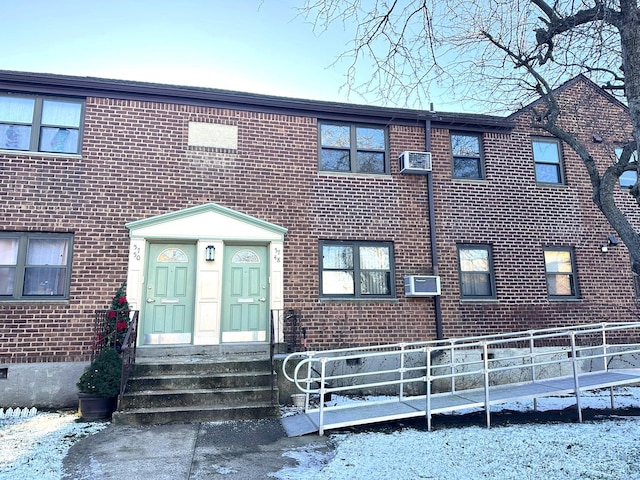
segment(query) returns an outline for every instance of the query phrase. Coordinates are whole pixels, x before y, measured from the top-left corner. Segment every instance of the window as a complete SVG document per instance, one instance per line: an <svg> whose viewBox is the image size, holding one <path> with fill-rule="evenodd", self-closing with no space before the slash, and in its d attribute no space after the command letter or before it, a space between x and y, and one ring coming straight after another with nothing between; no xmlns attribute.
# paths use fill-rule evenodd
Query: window
<svg viewBox="0 0 640 480"><path fill-rule="evenodd" d="M387 150L386 129L380 127L340 124L320 123L320 150L319 169L325 171L384 174L389 172L389 166Z"/></svg>
<svg viewBox="0 0 640 480"><path fill-rule="evenodd" d="M545 248L544 254L547 284L549 298L555 299L578 298L576 269L575 268L573 250L569 248Z"/></svg>
<svg viewBox="0 0 640 480"><path fill-rule="evenodd" d="M495 282L493 268L492 251L490 246L486 245L458 245L459 266L460 278L460 290L462 299L487 299L496 298L495 291Z"/></svg>
<svg viewBox="0 0 640 480"><path fill-rule="evenodd" d="M0 94L0 149L22 151L30 151L75 154L80 152L81 125L84 105L82 101L57 98L19 96Z"/></svg>
<svg viewBox="0 0 640 480"><path fill-rule="evenodd" d="M625 171L619 178L620 187L625 189L629 189L635 185L637 177L637 171ZM616 147L615 150L616 159L620 160L621 154L622 156L623 147ZM638 156L636 150L631 156L630 163L637 163Z"/></svg>
<svg viewBox="0 0 640 480"><path fill-rule="evenodd" d="M484 177L481 153L481 135L473 134L451 133L451 147L453 166L453 178L483 179Z"/></svg>
<svg viewBox="0 0 640 480"><path fill-rule="evenodd" d="M389 242L350 242L322 241L320 245L320 288L321 296L328 297L387 298L395 296L395 286L393 256L393 245Z"/></svg>
<svg viewBox="0 0 640 480"><path fill-rule="evenodd" d="M560 143L556 139L546 138L539 138L533 140L532 144L533 148L533 155L535 166L536 181L539 183L560 184L564 183L562 171L562 165L560 149Z"/></svg>
<svg viewBox="0 0 640 480"><path fill-rule="evenodd" d="M0 237L0 301L34 299L64 299L69 297L69 289L71 261L72 234L13 233L1 232Z"/></svg>

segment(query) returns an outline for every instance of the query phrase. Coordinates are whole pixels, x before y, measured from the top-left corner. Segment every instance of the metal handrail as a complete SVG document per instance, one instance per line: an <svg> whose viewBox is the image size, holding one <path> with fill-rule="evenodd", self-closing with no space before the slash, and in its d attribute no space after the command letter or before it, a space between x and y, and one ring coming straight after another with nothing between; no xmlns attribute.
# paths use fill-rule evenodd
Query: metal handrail
<svg viewBox="0 0 640 480"><path fill-rule="evenodd" d="M138 325L139 315L139 311L135 310L132 314L120 351L122 362L122 368L120 389L117 401L117 409L121 411L122 401L126 388L127 383L135 365Z"/></svg>
<svg viewBox="0 0 640 480"><path fill-rule="evenodd" d="M634 329L640 331L640 322L607 322L585 325L524 331L472 337L320 351L297 352L286 357L283 363L283 375L295 384L297 389L306 395L305 412L319 412L321 432L325 410L343 408L338 406L328 407L321 400L315 409L309 408L310 395L318 395L323 399L326 394L397 385L396 401L402 401L405 396L404 385L421 382L426 383L426 400L428 421L430 426L431 397L438 394L431 391L435 380L449 380L451 392L458 392L456 380L462 377L482 377L485 408L488 417L493 374L516 369L529 371L530 382L538 381L542 366L567 364L571 366L578 407L580 413L579 384L580 362L603 358L603 370L607 371L611 359L619 354L640 353L640 346L630 343L613 343L609 343L609 335L614 332L630 334ZM333 374L329 365L355 358L365 359L382 356L399 356L399 368L387 368L352 374ZM525 351L519 354L515 352L500 358L489 358L490 349L508 348L514 344ZM406 368L407 355L422 352L426 355L425 365ZM466 358L461 355L480 350L482 356L480 360ZM287 372L287 363L298 359L292 377ZM434 364L433 359L444 354L450 356L446 362ZM554 339L553 345L543 345L545 350L536 350L536 344ZM398 377L394 379L378 381L373 377L382 375ZM406 372L419 373L407 379ZM571 355L564 358L553 358L559 354ZM580 346L577 339L581 339L586 343Z"/></svg>

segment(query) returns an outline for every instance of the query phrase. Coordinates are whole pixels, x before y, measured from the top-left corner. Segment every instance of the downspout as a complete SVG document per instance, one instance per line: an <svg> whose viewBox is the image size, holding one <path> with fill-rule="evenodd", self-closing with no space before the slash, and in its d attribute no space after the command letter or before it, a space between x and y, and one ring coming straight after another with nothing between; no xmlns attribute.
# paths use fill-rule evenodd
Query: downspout
<svg viewBox="0 0 640 480"><path fill-rule="evenodd" d="M433 193L433 184L432 171L427 172L427 197L428 209L429 231L432 267L434 276L438 276L438 261L436 235L436 226L435 211ZM435 325L436 331L436 339L443 339L442 310L441 308L440 295L433 296L434 302ZM426 151L431 152L431 123L430 119L425 119L425 143Z"/></svg>

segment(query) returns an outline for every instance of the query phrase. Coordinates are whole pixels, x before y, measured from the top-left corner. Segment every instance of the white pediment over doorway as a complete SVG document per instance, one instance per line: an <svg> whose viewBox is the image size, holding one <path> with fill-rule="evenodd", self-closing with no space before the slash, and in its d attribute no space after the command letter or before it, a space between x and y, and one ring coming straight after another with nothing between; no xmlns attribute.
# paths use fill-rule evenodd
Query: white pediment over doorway
<svg viewBox="0 0 640 480"><path fill-rule="evenodd" d="M127 223L126 227L130 230L130 238L163 239L205 239L235 241L282 241L288 229L213 203L206 204L160 215Z"/></svg>

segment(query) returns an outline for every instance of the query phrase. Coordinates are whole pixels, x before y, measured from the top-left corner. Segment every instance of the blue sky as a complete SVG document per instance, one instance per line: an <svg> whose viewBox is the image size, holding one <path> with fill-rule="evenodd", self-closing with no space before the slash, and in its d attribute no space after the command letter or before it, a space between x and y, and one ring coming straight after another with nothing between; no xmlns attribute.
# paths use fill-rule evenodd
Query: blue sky
<svg viewBox="0 0 640 480"><path fill-rule="evenodd" d="M350 35L338 27L320 36L313 34L312 26L296 16L295 6L300 6L304 0L185 0L179 1L153 0L2 0L3 25L0 31L0 43L4 46L0 61L0 69L146 81L168 84L201 86L309 99L366 103L363 99L348 95L339 89L345 82L346 65L330 66L346 48Z"/></svg>

